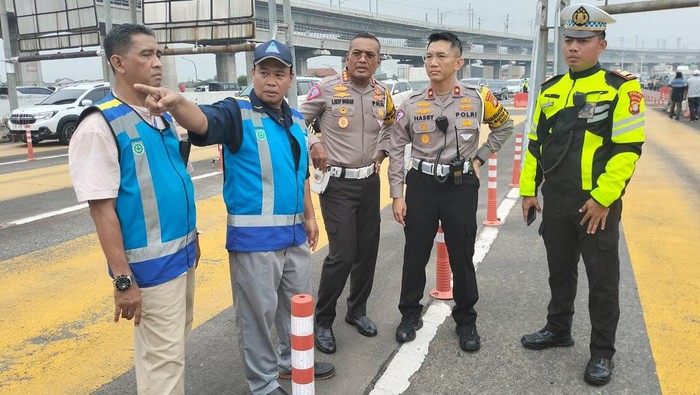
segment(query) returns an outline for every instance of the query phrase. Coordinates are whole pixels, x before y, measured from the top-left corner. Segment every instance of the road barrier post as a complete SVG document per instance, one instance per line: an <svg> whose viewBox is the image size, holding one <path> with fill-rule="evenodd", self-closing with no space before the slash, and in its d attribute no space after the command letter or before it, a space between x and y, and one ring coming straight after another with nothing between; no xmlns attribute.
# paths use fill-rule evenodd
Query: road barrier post
<svg viewBox="0 0 700 395"><path fill-rule="evenodd" d="M487 226L498 226L502 224L502 222L497 216L497 158L496 154L492 154L489 158L488 163L488 191L487 214L487 218L481 223Z"/></svg>
<svg viewBox="0 0 700 395"><path fill-rule="evenodd" d="M438 230L435 238L435 242L437 250L436 267L436 288L430 291L430 295L434 298L440 300L453 300L453 295L451 283L451 270L448 251L444 239L444 234L441 226L438 226Z"/></svg>
<svg viewBox="0 0 700 395"><path fill-rule="evenodd" d="M292 364L291 368L292 376L292 394L297 395L315 395L314 378L314 321L313 317L314 309L313 299L311 295L305 294L299 294L292 297L291 304L291 356Z"/></svg>

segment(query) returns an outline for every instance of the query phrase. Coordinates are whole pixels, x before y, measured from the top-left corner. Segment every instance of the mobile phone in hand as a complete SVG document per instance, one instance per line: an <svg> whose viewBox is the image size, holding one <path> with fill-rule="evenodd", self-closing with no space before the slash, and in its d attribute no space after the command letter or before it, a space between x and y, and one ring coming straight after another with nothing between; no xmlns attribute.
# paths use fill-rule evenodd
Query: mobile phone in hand
<svg viewBox="0 0 700 395"><path fill-rule="evenodd" d="M531 206L528 211L527 219L526 223L528 227L529 226L535 221L536 217L536 208L535 206Z"/></svg>

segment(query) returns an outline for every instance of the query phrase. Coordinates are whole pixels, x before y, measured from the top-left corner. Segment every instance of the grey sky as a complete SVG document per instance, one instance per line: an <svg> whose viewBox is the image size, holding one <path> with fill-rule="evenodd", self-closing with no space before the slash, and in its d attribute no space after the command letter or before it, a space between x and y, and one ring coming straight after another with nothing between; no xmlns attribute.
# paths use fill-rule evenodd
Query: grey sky
<svg viewBox="0 0 700 395"><path fill-rule="evenodd" d="M474 15L474 29L481 21L481 29L502 32L508 17L509 33L531 35L535 18L535 0L491 0L487 1L467 0L444 0L432 3L437 6L428 6L424 0L379 0L379 13L386 15L395 15L402 18L411 18L424 21L427 16L429 22L436 23L439 8L445 26L468 26L468 9L470 2ZM608 26L608 39L610 47L632 47L657 48L665 39L667 48L677 48L679 37L681 49L698 49L700 61L700 35L695 25L700 21L700 7L681 9L622 15L614 15L618 22ZM98 59L67 60L43 62L42 67L45 82L50 82L62 77L68 77L74 79L100 79L102 74ZM189 55L185 57L197 62L197 77L201 79L209 78L215 75L214 55ZM176 62L179 80L195 79L194 65L178 56ZM368 11L370 3L374 13L376 0L340 0L343 8ZM331 57L318 57L311 60L310 67L321 67L325 64L336 68L340 68L340 59ZM339 0L302 0L306 3L318 3L337 7ZM245 73L243 57L240 53L237 57L237 70L240 75ZM598 0L572 0L572 3L585 3L601 5L605 2ZM638 0L609 0L610 4L625 3ZM550 14L553 10L555 1L550 0ZM0 77L4 82L6 78L2 71ZM549 24L553 24L553 19L550 15Z"/></svg>

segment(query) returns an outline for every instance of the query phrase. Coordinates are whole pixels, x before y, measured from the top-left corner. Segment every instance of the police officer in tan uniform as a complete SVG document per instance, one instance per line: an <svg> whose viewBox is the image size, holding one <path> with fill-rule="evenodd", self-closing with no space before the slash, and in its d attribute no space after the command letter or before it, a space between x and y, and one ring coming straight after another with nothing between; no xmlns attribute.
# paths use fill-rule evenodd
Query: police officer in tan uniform
<svg viewBox="0 0 700 395"><path fill-rule="evenodd" d="M366 306L372 287L379 242L380 218L380 180L378 175L379 165L388 154L390 139L390 127L394 120L395 110L386 86L374 80L372 76L380 63L380 42L371 33L361 33L352 38L346 59L347 67L340 75L326 78L310 90L306 101L298 108L308 124L319 121L322 134L321 141L313 135L308 137L314 167L326 170L330 175L328 185L319 198L329 241L329 251L322 268L315 318L315 344L323 353L333 353L337 349L332 327L336 314L336 304L350 275L350 286L345 321L356 328L363 336L375 336L377 332L375 323L367 317ZM327 152L327 163L324 161Z"/></svg>
<svg viewBox="0 0 700 395"><path fill-rule="evenodd" d="M477 285L473 263L480 168L491 154L497 152L513 132L513 122L506 111L487 88L460 84L456 78L456 73L464 64L461 41L451 32L437 32L430 35L425 58L425 67L430 79L430 85L405 101L399 108L391 137L389 179L395 220L404 225L405 241L402 281L399 308L403 318L395 333L398 342L413 341L422 324L420 301L423 295L426 281L425 269L440 220L443 230L453 276L453 293L456 304L452 312L461 349L472 352L480 349L480 340L476 326L476 313L474 306L478 299ZM412 167L406 175L406 197L404 201L404 145L412 143ZM478 147L481 122L489 124L491 132L483 145Z"/></svg>

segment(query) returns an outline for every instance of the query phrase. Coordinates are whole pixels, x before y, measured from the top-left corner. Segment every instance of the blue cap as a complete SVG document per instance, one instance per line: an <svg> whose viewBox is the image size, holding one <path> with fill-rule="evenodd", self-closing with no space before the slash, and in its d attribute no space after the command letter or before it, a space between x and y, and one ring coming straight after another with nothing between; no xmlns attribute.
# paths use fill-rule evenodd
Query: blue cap
<svg viewBox="0 0 700 395"><path fill-rule="evenodd" d="M254 52L254 66L266 59L272 58L279 61L288 67L292 67L292 57L290 49L284 44L276 40L270 40L257 46Z"/></svg>

